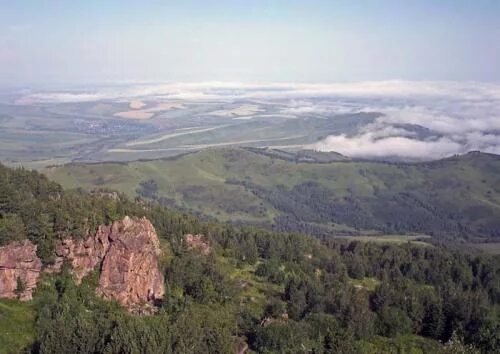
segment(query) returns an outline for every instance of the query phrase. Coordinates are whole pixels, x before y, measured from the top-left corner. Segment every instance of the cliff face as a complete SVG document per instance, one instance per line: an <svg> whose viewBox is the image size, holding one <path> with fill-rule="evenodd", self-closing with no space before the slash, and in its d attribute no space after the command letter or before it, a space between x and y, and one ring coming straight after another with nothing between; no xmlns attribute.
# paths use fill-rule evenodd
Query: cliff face
<svg viewBox="0 0 500 354"><path fill-rule="evenodd" d="M146 304L152 304L164 296L163 276L158 267L157 257L160 253L160 245L154 228L147 219L133 220L126 217L122 221L113 223L108 237L110 245L102 263L97 293L105 298L114 299L124 306L133 310Z"/></svg>
<svg viewBox="0 0 500 354"><path fill-rule="evenodd" d="M22 300L28 300L32 298L32 293L35 288L42 268L42 263L36 254L37 246L27 240L22 242L15 242L0 248L0 298L18 298Z"/></svg>
<svg viewBox="0 0 500 354"><path fill-rule="evenodd" d="M99 265L100 271L99 285L96 291L102 297L115 300L125 307L132 311L138 311L145 308L149 308L164 295L163 276L158 267L157 258L161 251L158 238L153 226L146 218L138 219L126 217L120 221L115 221L111 226L100 226L95 234L90 236L85 240L75 240L68 238L56 245L56 262L52 266L45 268L46 272L59 272L64 262L68 262L76 282L81 283L82 279ZM14 243L4 247L0 247L0 297L17 298L18 279L26 286L20 297L23 300L30 299L42 269L42 264L36 255L36 246L28 241L21 243Z"/></svg>
<svg viewBox="0 0 500 354"><path fill-rule="evenodd" d="M67 261L71 267L71 271L77 284L81 283L82 278L89 274L95 267L101 263L109 248L110 244L109 236L111 227L109 226L100 225L95 235L90 236L85 240L74 240L69 237L56 245L56 262L46 270L50 272L59 272L64 262Z"/></svg>

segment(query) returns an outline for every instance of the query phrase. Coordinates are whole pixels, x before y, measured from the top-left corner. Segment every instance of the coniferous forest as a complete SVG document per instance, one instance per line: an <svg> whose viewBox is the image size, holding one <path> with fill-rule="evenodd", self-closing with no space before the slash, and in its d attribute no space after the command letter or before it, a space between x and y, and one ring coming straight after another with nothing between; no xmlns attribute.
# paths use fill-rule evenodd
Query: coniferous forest
<svg viewBox="0 0 500 354"><path fill-rule="evenodd" d="M248 227L238 227L227 224L203 222L194 217L138 199L133 201L120 194L107 190L88 192L81 190L66 191L37 172L0 166L0 244L5 245L14 241L28 239L38 246L37 253L44 264L52 264L55 243L65 237L82 238L95 231L99 224L108 224L125 216L145 216L152 222L159 236L163 252L160 262L166 285L165 294L156 314L148 316L131 315L114 302L104 300L94 295L98 269L77 286L66 268L59 274L44 274L31 301L1 300L0 305L0 351L43 353L234 353L239 349L262 353L340 353L409 352L432 353L449 352L494 353L500 349L500 263L499 258L473 254L449 243L378 243L326 238L321 240L300 234L275 232ZM183 236L187 234L203 234L212 249L208 255L187 247Z"/></svg>

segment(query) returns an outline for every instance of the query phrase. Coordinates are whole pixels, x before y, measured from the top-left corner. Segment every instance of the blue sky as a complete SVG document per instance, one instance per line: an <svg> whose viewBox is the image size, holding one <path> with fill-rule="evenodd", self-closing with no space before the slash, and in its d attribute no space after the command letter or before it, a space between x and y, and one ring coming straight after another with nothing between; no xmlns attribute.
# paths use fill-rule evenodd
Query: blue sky
<svg viewBox="0 0 500 354"><path fill-rule="evenodd" d="M248 81L327 82L401 79L406 80L441 80L500 81L500 1L493 0L447 1L416 0L398 1L380 0L352 1L293 1L212 1L208 0L174 1L12 1L0 0L0 85L82 84L139 81Z"/></svg>

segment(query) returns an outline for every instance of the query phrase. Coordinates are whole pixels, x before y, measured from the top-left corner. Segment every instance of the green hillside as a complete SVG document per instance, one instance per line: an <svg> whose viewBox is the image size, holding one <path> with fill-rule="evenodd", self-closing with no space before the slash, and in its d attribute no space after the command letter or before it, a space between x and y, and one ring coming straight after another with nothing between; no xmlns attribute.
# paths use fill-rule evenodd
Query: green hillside
<svg viewBox="0 0 500 354"><path fill-rule="evenodd" d="M55 242L68 237L78 238L94 232L99 224L107 224L124 216L146 217L154 224L164 252L159 264L165 279L165 297L157 306L157 313L150 316L134 316L114 303L99 298L95 292L99 270L88 276L77 287L67 269L60 274L44 274L38 284L33 301L22 303L17 300L0 301L0 353L235 353L236 347L247 346L252 353L429 353L494 352L499 346L500 265L498 258L465 253L448 245L427 245L400 241L361 242L345 239L318 240L301 234L281 233L253 228L203 222L194 217L144 201L136 203L119 194L109 192L89 193L82 190L67 191L36 172L9 169L0 165L0 245L27 238L38 246L37 253L45 264L52 264ZM188 247L183 240L186 233L203 234L211 249L208 255Z"/></svg>
<svg viewBox="0 0 500 354"><path fill-rule="evenodd" d="M463 236L471 239L500 237L500 157L492 154L474 153L433 162L412 164L357 161L350 161L338 154L300 157L270 150L248 149L210 149L169 159L123 163L73 164L45 169L44 173L67 188L82 187L88 189L107 187L121 191L131 197L139 195L219 220L260 225L283 231L297 231L321 235L334 235L423 233L439 237Z"/></svg>

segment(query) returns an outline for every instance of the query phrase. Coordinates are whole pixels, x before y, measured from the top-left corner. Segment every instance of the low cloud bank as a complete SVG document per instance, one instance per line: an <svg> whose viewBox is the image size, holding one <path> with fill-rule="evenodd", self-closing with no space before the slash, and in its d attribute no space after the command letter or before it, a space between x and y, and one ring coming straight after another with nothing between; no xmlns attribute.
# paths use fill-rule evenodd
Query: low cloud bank
<svg viewBox="0 0 500 354"><path fill-rule="evenodd" d="M424 160L440 158L456 154L460 154L473 150L478 150L491 153L500 154L500 101L495 99L485 99L480 101L451 98L446 100L430 99L421 100L413 100L411 104L394 99L384 103L352 110L352 112L380 112L384 115L376 119L374 123L361 127L356 134L350 136L342 135L330 136L314 145L313 148L323 151L336 151L354 157L381 158L389 156Z"/></svg>
<svg viewBox="0 0 500 354"><path fill-rule="evenodd" d="M500 84L467 82L436 82L384 81L375 82L324 84L254 84L231 82L210 82L120 86L99 88L92 91L36 92L21 96L17 103L22 104L113 100L117 101L143 98L167 100L203 101L218 100L223 101L246 100L271 104L277 103L281 113L291 117L315 117L332 120L341 113L378 112L384 114L371 123L359 126L356 133L331 135L311 147L325 151L336 151L354 157L374 157L381 158L389 156L414 159L434 159L475 150L500 154Z"/></svg>
<svg viewBox="0 0 500 354"><path fill-rule="evenodd" d="M172 83L168 84L140 84L103 87L92 90L53 91L35 92L25 95L21 98L22 102L72 102L91 101L103 99L133 98L155 96L167 99L289 99L343 97L360 98L434 98L474 100L500 100L500 85L485 83L463 82L435 82L417 81L419 82L393 80L389 81L362 82L356 83L312 84L277 83L259 84L231 82Z"/></svg>
<svg viewBox="0 0 500 354"><path fill-rule="evenodd" d="M416 160L441 158L459 153L463 153L470 150L478 150L477 146L467 143L463 145L449 138L445 137L434 140L419 140L412 138L400 136L396 136L383 138L376 138L374 134L370 133L366 133L349 138L344 135L330 136L315 145L315 148L322 151L335 151L350 156L357 157L376 158L393 157L417 159ZM500 153L499 145L484 145L479 150L495 153Z"/></svg>
<svg viewBox="0 0 500 354"><path fill-rule="evenodd" d="M376 139L370 134L364 134L353 138L347 138L343 135L339 136L330 136L323 142L318 144L318 147L325 147L338 146L341 153L353 156L378 157L392 156L418 158L425 156L429 156L442 157L453 153L460 149L460 145L446 138L442 138L435 141L422 141L404 137L392 137Z"/></svg>

